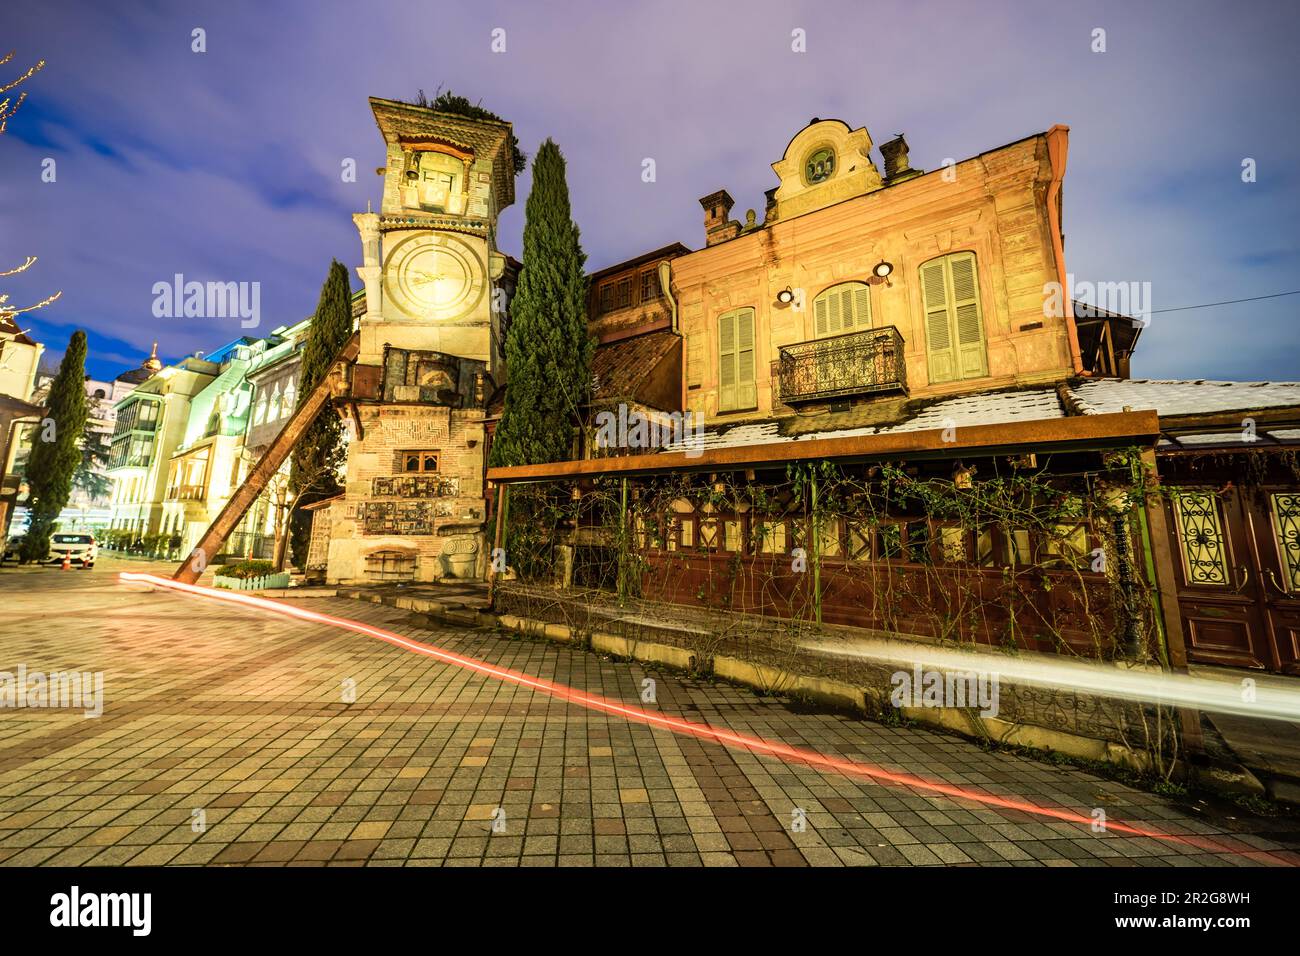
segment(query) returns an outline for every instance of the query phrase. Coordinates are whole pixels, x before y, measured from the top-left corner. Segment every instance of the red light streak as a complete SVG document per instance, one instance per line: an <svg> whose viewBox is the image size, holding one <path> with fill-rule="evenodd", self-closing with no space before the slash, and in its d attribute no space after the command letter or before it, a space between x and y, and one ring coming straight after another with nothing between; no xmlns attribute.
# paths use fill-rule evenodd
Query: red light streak
<svg viewBox="0 0 1300 956"><path fill-rule="evenodd" d="M120 572L121 581L143 583L216 600L224 601L357 633L480 674L525 687L575 705L698 738L830 772L928 792L1090 827L1094 819L1080 814L962 788L827 755L635 707L420 642L371 625L238 592L209 588L137 572ZM1203 836L1172 834L1107 820L1104 830L1182 844L1210 852L1225 853L1289 865L1287 861L1268 852L1245 846L1236 847Z"/></svg>

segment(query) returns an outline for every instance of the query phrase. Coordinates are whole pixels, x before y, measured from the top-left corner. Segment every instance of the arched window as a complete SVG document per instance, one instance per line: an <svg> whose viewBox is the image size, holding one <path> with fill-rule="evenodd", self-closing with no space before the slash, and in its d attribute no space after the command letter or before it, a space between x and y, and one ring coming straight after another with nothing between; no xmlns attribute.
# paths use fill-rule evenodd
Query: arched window
<svg viewBox="0 0 1300 956"><path fill-rule="evenodd" d="M281 416L281 396L279 382L273 388L269 403L268 412L268 422L278 420Z"/></svg>
<svg viewBox="0 0 1300 956"><path fill-rule="evenodd" d="M288 379L285 384L283 396L283 408L286 415L292 414L295 410L295 403L296 393L295 384L293 379Z"/></svg>
<svg viewBox="0 0 1300 956"><path fill-rule="evenodd" d="M846 282L825 289L814 300L815 335L819 338L871 327L869 286L861 282Z"/></svg>
<svg viewBox="0 0 1300 956"><path fill-rule="evenodd" d="M266 395L260 395L256 404L253 419L254 426L262 425L266 420L267 408Z"/></svg>
<svg viewBox="0 0 1300 956"><path fill-rule="evenodd" d="M921 264L920 273L929 375L929 382L934 383L982 377L988 374L987 354L976 261L972 252L957 252Z"/></svg>

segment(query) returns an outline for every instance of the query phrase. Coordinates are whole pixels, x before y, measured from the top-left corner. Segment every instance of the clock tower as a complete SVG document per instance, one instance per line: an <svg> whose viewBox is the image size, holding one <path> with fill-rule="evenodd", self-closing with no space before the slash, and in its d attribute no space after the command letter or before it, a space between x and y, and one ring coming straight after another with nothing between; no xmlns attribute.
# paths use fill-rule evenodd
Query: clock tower
<svg viewBox="0 0 1300 956"><path fill-rule="evenodd" d="M484 536L485 406L503 380L503 321L518 265L496 250L497 215L514 201L514 156L510 123L471 117L373 97L370 103L387 148L380 210L353 215L360 235L365 309L360 318L360 345L345 416L350 437L344 498L332 503L327 578L332 583L481 577L487 561Z"/></svg>

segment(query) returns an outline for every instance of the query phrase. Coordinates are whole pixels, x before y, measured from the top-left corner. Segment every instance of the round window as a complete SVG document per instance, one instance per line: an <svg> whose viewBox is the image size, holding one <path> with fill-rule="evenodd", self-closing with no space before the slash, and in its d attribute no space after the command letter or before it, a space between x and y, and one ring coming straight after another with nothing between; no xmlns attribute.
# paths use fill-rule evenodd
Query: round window
<svg viewBox="0 0 1300 956"><path fill-rule="evenodd" d="M835 153L829 148L821 148L812 153L805 162L805 179L807 183L812 184L823 182L833 174L835 166Z"/></svg>

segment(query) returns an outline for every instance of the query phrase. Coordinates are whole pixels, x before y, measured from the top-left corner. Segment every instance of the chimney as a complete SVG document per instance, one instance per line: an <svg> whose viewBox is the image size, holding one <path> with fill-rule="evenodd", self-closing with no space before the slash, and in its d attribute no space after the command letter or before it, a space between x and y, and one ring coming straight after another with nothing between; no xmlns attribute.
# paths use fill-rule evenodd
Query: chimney
<svg viewBox="0 0 1300 956"><path fill-rule="evenodd" d="M883 144L879 147L885 162L885 182L891 184L921 175L923 171L910 168L908 153L908 146L903 134L898 134L896 138Z"/></svg>
<svg viewBox="0 0 1300 956"><path fill-rule="evenodd" d="M730 219L729 214L734 202L726 190L722 189L701 199L700 203L705 212L706 247L731 239L740 234L740 223Z"/></svg>

